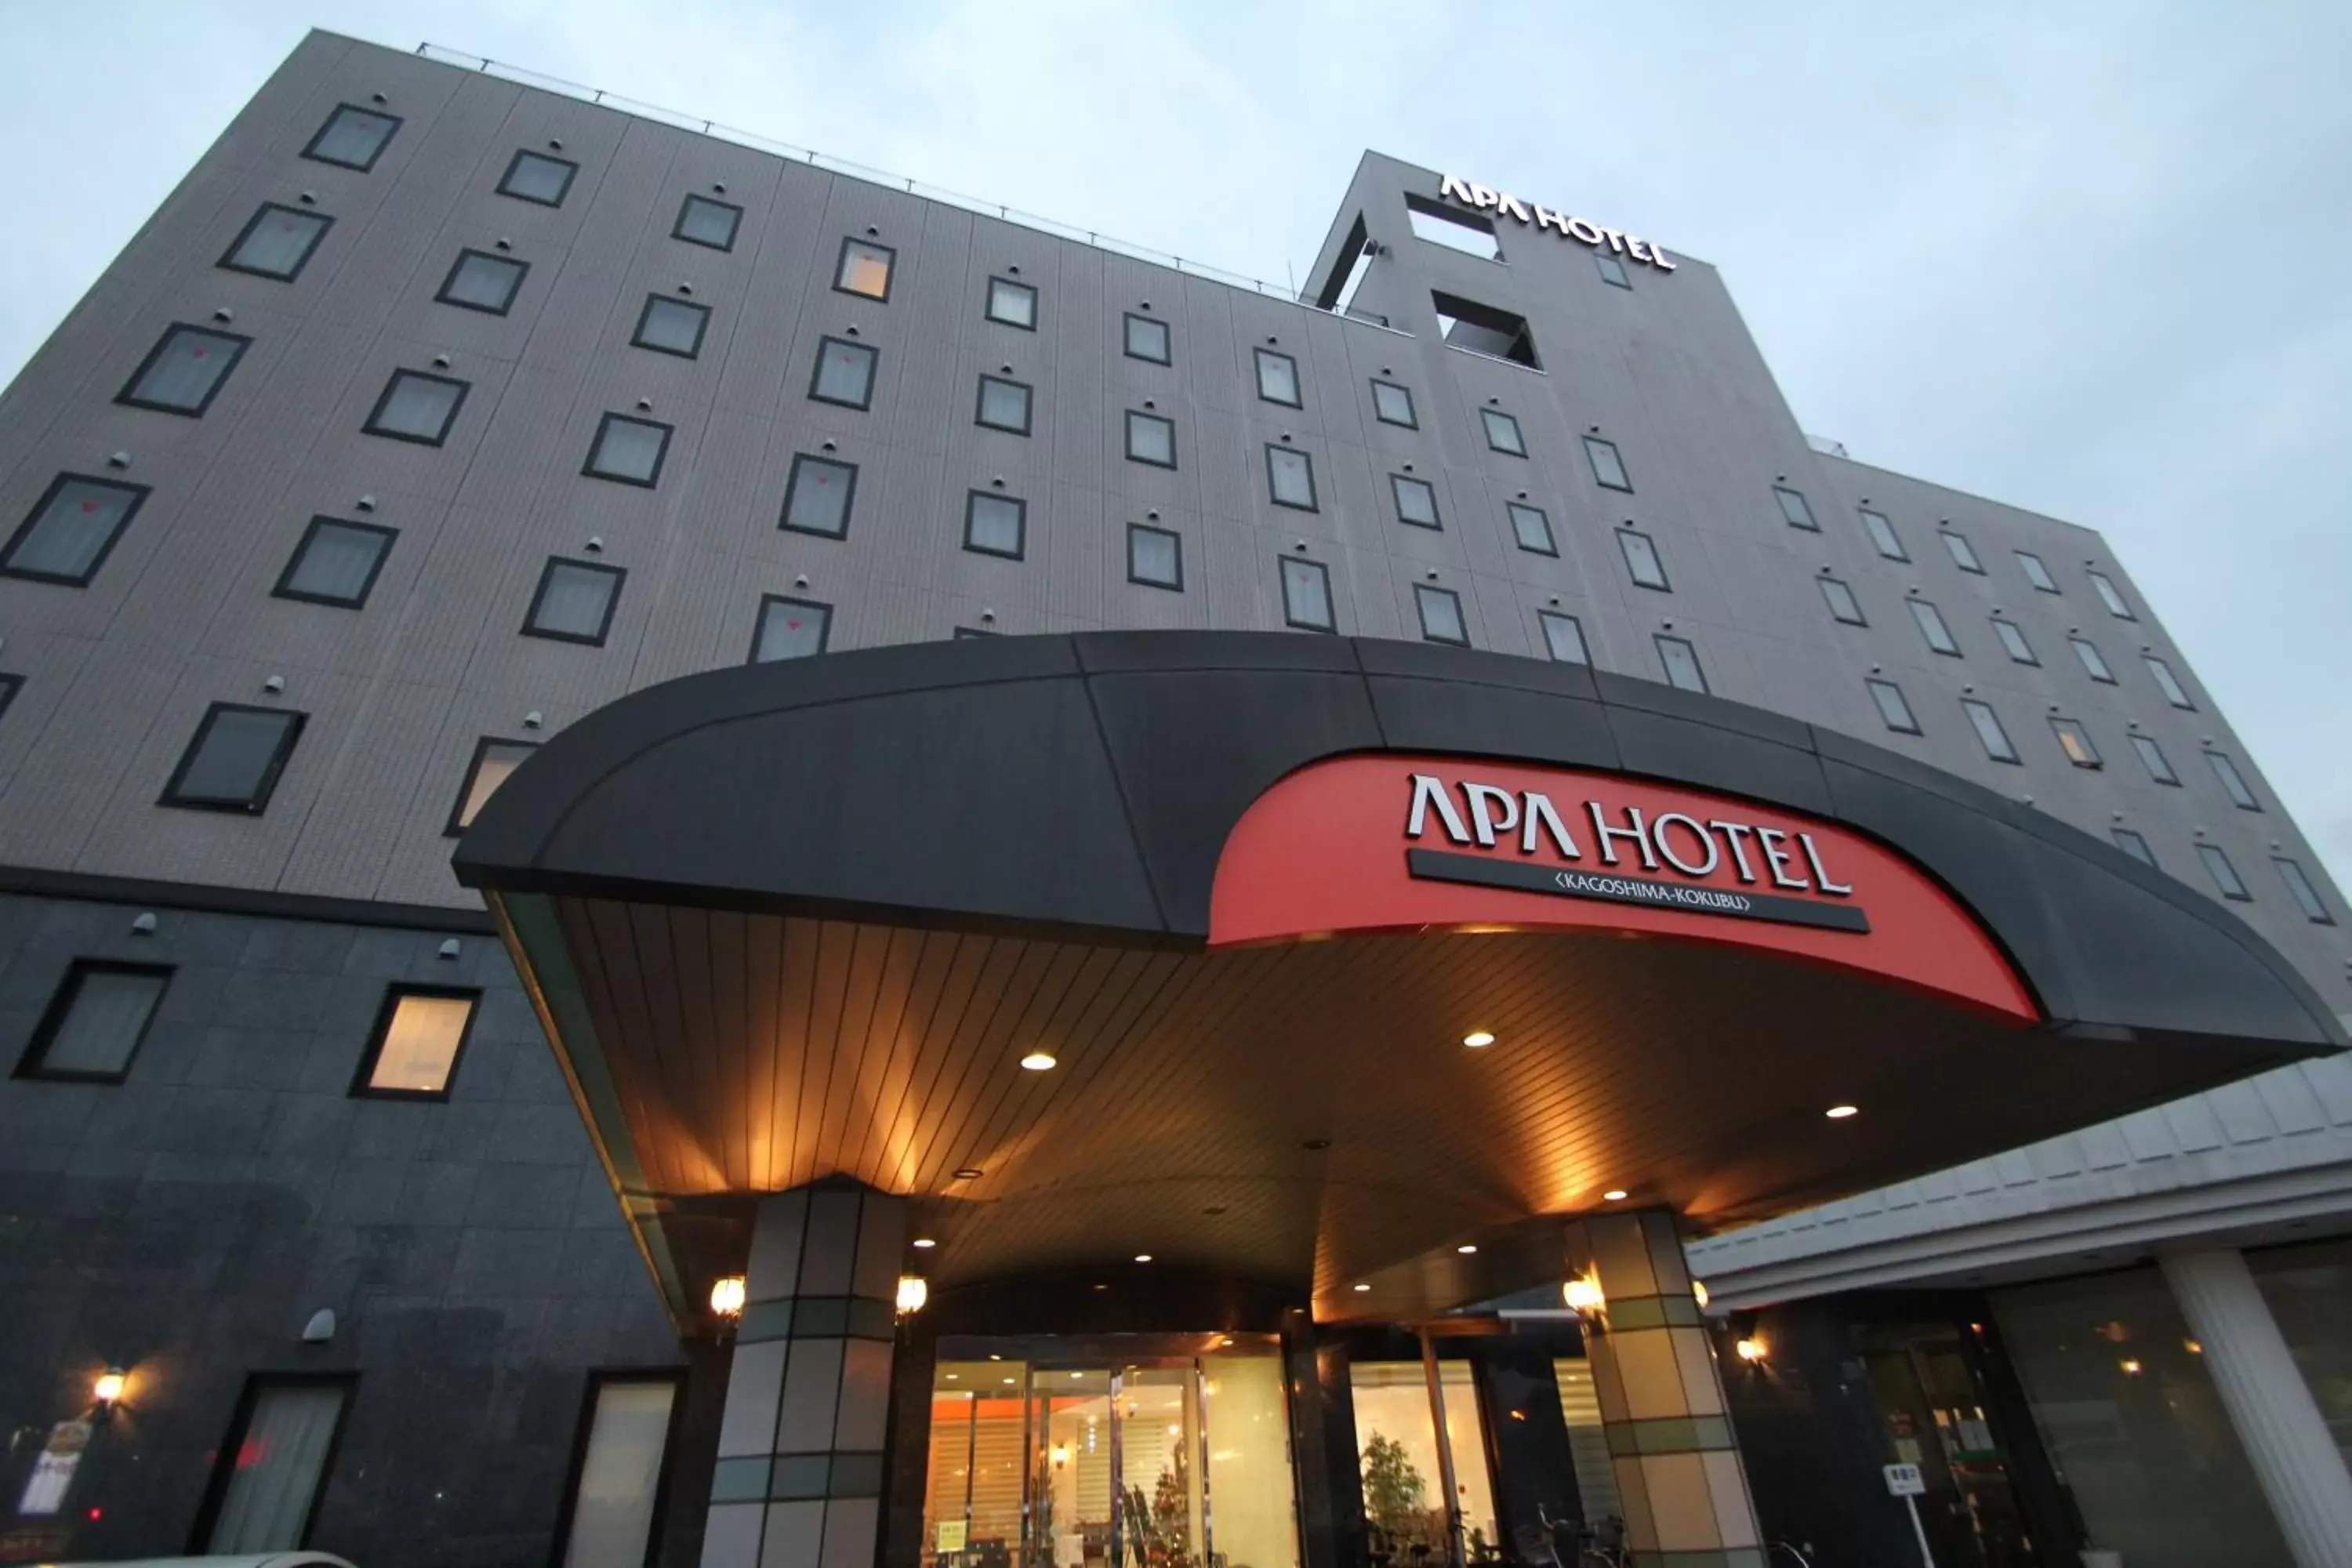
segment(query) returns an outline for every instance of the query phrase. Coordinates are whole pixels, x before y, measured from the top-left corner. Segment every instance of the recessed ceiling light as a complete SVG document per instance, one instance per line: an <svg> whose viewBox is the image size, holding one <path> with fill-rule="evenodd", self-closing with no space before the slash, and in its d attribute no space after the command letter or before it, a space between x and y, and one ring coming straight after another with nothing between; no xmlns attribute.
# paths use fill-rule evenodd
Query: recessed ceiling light
<svg viewBox="0 0 2352 1568"><path fill-rule="evenodd" d="M1832 1120L1843 1120L1851 1118L1858 1114L1858 1108L1851 1104L1840 1104L1829 1108L1825 1112L1826 1117Z"/></svg>
<svg viewBox="0 0 2352 1568"><path fill-rule="evenodd" d="M1015 1383L1016 1379L1011 1376L1006 1376L1002 1379L1003 1384L1010 1385Z"/></svg>
<svg viewBox="0 0 2352 1568"><path fill-rule="evenodd" d="M1147 1264L1152 1261L1152 1255L1149 1253L1139 1253L1134 1256L1134 1261L1139 1264Z"/></svg>
<svg viewBox="0 0 2352 1568"><path fill-rule="evenodd" d="M1462 1042L1464 1046L1474 1048L1490 1046L1495 1042L1496 1037L1493 1032L1482 1029L1474 1031L1465 1036Z"/></svg>
<svg viewBox="0 0 2352 1568"><path fill-rule="evenodd" d="M956 1373L945 1373L945 1380L950 1381L956 1381L960 1380L960 1374Z"/></svg>
<svg viewBox="0 0 2352 1568"><path fill-rule="evenodd" d="M1478 1247L1475 1244L1462 1244L1456 1247L1457 1254L1469 1255L1478 1252Z"/></svg>
<svg viewBox="0 0 2352 1568"><path fill-rule="evenodd" d="M1069 1374L1072 1380L1081 1380L1085 1375L1083 1372L1073 1372Z"/></svg>
<svg viewBox="0 0 2352 1568"><path fill-rule="evenodd" d="M1357 1292L1369 1292L1372 1288L1370 1283L1357 1283L1352 1289Z"/></svg>
<svg viewBox="0 0 2352 1568"><path fill-rule="evenodd" d="M929 1249L937 1245L934 1238L927 1237L919 1237L914 1239L911 1244L915 1247L920 1249Z"/></svg>
<svg viewBox="0 0 2352 1568"><path fill-rule="evenodd" d="M1629 1194L1625 1189L1611 1189L1604 1192L1602 1195L1605 1201L1616 1202L1625 1199Z"/></svg>
<svg viewBox="0 0 2352 1568"><path fill-rule="evenodd" d="M1021 1058L1019 1064L1023 1068L1033 1071L1044 1071L1053 1069L1057 1064L1057 1058L1047 1052L1040 1050L1031 1052Z"/></svg>
<svg viewBox="0 0 2352 1568"><path fill-rule="evenodd" d="M1001 1353L995 1353L992 1352L988 1358L992 1362L1001 1362L1003 1358Z"/></svg>

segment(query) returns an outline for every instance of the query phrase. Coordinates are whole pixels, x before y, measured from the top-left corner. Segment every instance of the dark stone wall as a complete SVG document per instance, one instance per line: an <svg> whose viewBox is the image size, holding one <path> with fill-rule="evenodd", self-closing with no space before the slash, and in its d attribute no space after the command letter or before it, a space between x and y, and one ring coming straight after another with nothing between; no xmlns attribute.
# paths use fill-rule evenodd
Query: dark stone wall
<svg viewBox="0 0 2352 1568"><path fill-rule="evenodd" d="M497 941L467 933L455 960L436 956L448 932L159 908L154 935L131 934L141 905L0 897L0 1070L13 1070L71 961L95 956L177 966L151 1030L121 1086L0 1079L0 1562L173 1555L186 1549L219 1445L251 1373L345 1372L357 1380L310 1542L362 1564L522 1565L547 1562L592 1370L691 1365L685 1414L671 1452L661 1563L695 1563L725 1373L724 1352L682 1346L666 1316L527 999ZM389 984L478 986L484 994L446 1103L354 1099L348 1091ZM14 1509L50 1424L85 1411L92 1378L110 1363L131 1374L123 1405L100 1430L56 1521L19 1519ZM331 1343L302 1344L302 1326L322 1306L339 1318Z"/></svg>

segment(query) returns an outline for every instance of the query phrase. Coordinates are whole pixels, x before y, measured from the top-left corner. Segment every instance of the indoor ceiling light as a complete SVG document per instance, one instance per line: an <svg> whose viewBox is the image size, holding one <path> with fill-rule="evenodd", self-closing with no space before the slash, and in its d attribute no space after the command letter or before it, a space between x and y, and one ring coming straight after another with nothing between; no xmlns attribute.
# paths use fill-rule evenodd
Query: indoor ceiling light
<svg viewBox="0 0 2352 1568"><path fill-rule="evenodd" d="M1496 1036L1490 1031L1481 1029L1473 1031L1463 1037L1464 1046L1475 1048L1486 1047L1495 1043Z"/></svg>
<svg viewBox="0 0 2352 1568"><path fill-rule="evenodd" d="M1851 1104L1839 1104L1829 1108L1824 1113L1831 1120L1842 1120L1851 1118L1858 1114L1858 1108Z"/></svg>
<svg viewBox="0 0 2352 1568"><path fill-rule="evenodd" d="M1358 1283L1352 1287L1356 1292L1369 1292L1372 1288L1370 1283Z"/></svg>
<svg viewBox="0 0 2352 1568"><path fill-rule="evenodd" d="M935 1239L928 1237L915 1238L910 1244L915 1247L920 1249L928 1249L935 1247L937 1244Z"/></svg>
<svg viewBox="0 0 2352 1568"><path fill-rule="evenodd" d="M1044 1071L1053 1069L1057 1064L1057 1058L1047 1052L1040 1050L1031 1052L1021 1058L1019 1064L1023 1068L1033 1071Z"/></svg>
<svg viewBox="0 0 2352 1568"><path fill-rule="evenodd" d="M1134 1256L1134 1261L1139 1264L1147 1264L1152 1261L1153 1255L1147 1253L1139 1253Z"/></svg>
<svg viewBox="0 0 2352 1568"><path fill-rule="evenodd" d="M1602 1195L1605 1201L1614 1202L1625 1199L1628 1195L1628 1192L1623 1189L1611 1189L1604 1192Z"/></svg>
<svg viewBox="0 0 2352 1568"><path fill-rule="evenodd" d="M1475 1244L1462 1244L1456 1247L1457 1253L1466 1256L1476 1253L1479 1247Z"/></svg>

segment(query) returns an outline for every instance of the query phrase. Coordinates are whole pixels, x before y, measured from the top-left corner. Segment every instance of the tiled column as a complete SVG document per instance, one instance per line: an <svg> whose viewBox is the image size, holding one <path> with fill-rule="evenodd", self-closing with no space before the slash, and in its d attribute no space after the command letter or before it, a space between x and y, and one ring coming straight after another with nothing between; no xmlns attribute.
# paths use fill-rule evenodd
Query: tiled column
<svg viewBox="0 0 2352 1568"><path fill-rule="evenodd" d="M891 1380L896 1287L907 1229L904 1201L845 1181L823 1183L760 1199L746 1272L746 1303L740 1321L720 1430L701 1560L702 1568L870 1568L875 1560Z"/></svg>
<svg viewBox="0 0 2352 1568"><path fill-rule="evenodd" d="M1627 1543L1637 1568L1766 1568L1759 1531L1716 1364L1672 1215L1661 1210L1587 1217L1568 1226L1567 1247L1570 1276L1596 1278L1606 1301L1602 1312L1585 1317L1588 1353L1626 1525Z"/></svg>

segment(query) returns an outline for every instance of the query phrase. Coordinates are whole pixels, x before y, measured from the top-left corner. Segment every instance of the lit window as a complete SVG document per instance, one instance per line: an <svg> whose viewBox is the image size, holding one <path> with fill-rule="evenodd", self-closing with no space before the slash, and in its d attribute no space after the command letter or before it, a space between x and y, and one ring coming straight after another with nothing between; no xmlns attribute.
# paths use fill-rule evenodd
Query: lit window
<svg viewBox="0 0 2352 1568"><path fill-rule="evenodd" d="M1442 527L1433 488L1425 481L1405 475L1391 474L1392 495L1400 521L1409 525L1434 529Z"/></svg>
<svg viewBox="0 0 2352 1568"><path fill-rule="evenodd" d="M1889 520L1880 512L1862 508L1859 513L1873 545L1884 558L1907 563L1911 558Z"/></svg>
<svg viewBox="0 0 2352 1568"><path fill-rule="evenodd" d="M529 267L526 263L469 248L462 250L434 298L438 301L494 315L505 315L510 308Z"/></svg>
<svg viewBox="0 0 2352 1568"><path fill-rule="evenodd" d="M388 989L369 1048L362 1061L351 1092L362 1097L446 1100L479 1000L478 991L395 985Z"/></svg>
<svg viewBox="0 0 2352 1568"><path fill-rule="evenodd" d="M1183 589L1181 537L1173 531L1140 524L1128 525L1128 580L1132 583L1177 591Z"/></svg>
<svg viewBox="0 0 2352 1568"><path fill-rule="evenodd" d="M824 651L828 640L832 606L824 604L772 595L762 598L749 662L759 663L812 657Z"/></svg>
<svg viewBox="0 0 2352 1568"><path fill-rule="evenodd" d="M2024 576L2032 586L2041 592L2057 594L2061 591L2042 559L2032 552L2020 550L2014 552Z"/></svg>
<svg viewBox="0 0 2352 1568"><path fill-rule="evenodd" d="M403 121L396 118L345 103L339 106L300 154L305 158L365 172L370 171Z"/></svg>
<svg viewBox="0 0 2352 1568"><path fill-rule="evenodd" d="M2134 748L2145 765L2153 781L2160 784L2179 786L2180 780L2155 739L2135 731L2129 738Z"/></svg>
<svg viewBox="0 0 2352 1568"><path fill-rule="evenodd" d="M1452 591L1425 584L1415 584L1416 607L1424 639L1465 647L1470 645L1458 595Z"/></svg>
<svg viewBox="0 0 2352 1568"><path fill-rule="evenodd" d="M1671 591L1669 581L1654 542L1648 535L1627 528L1616 531L1622 552L1633 581L1638 585L1660 591Z"/></svg>
<svg viewBox="0 0 2352 1568"><path fill-rule="evenodd" d="M1254 352L1258 396L1263 401L1292 407L1303 407L1296 360L1292 356L1259 346Z"/></svg>
<svg viewBox="0 0 2352 1568"><path fill-rule="evenodd" d="M1038 314L1038 292L1034 287L1005 277L992 277L989 281L985 316L990 321L1033 331L1036 329Z"/></svg>
<svg viewBox="0 0 2352 1568"><path fill-rule="evenodd" d="M584 475L649 488L656 485L673 427L661 423L608 412L603 416L583 470Z"/></svg>
<svg viewBox="0 0 2352 1568"><path fill-rule="evenodd" d="M741 207L691 193L685 197L671 237L687 242L723 251L732 250L742 213Z"/></svg>
<svg viewBox="0 0 2352 1568"><path fill-rule="evenodd" d="M1632 289L1633 286L1624 266L1612 255L1596 251L1594 257L1597 267L1604 280L1621 289Z"/></svg>
<svg viewBox="0 0 2352 1568"><path fill-rule="evenodd" d="M258 814L266 807L308 716L299 712L215 702L209 707L165 787L160 805Z"/></svg>
<svg viewBox="0 0 2352 1568"><path fill-rule="evenodd" d="M984 374L980 379L975 424L1023 436L1031 434L1034 395L1031 385L1009 379Z"/></svg>
<svg viewBox="0 0 2352 1568"><path fill-rule="evenodd" d="M561 205L578 170L577 163L529 151L517 151L497 188L499 194L551 207Z"/></svg>
<svg viewBox="0 0 2352 1568"><path fill-rule="evenodd" d="M250 342L249 338L183 324L174 324L150 352L115 400L127 405L193 416L202 416Z"/></svg>
<svg viewBox="0 0 2352 1568"><path fill-rule="evenodd" d="M1547 515L1541 509L1521 502L1507 502L1507 510L1518 548L1532 552L1557 557L1559 551Z"/></svg>
<svg viewBox="0 0 2352 1568"><path fill-rule="evenodd" d="M1486 438L1490 449L1505 454L1524 458L1528 456L1520 426L1514 416L1495 408L1486 407L1480 410Z"/></svg>
<svg viewBox="0 0 2352 1568"><path fill-rule="evenodd" d="M1319 562L1284 556L1279 563L1286 624L1293 627L1330 633L1336 629L1327 567Z"/></svg>
<svg viewBox="0 0 2352 1568"><path fill-rule="evenodd" d="M348 1374L289 1374L250 1379L232 1426L215 1450L215 1469L198 1514L195 1533L200 1551L212 1555L259 1554L299 1548L307 1536L323 1489L349 1394Z"/></svg>
<svg viewBox="0 0 2352 1568"><path fill-rule="evenodd" d="M1972 699L1962 699L1961 704L1987 752L1995 761L2009 763L2018 763L2020 759L1997 714L1987 703Z"/></svg>
<svg viewBox="0 0 2352 1568"><path fill-rule="evenodd" d="M1678 689L1706 694L1709 689L1693 644L1685 639L1659 633L1654 637L1668 682Z"/></svg>
<svg viewBox="0 0 2352 1568"><path fill-rule="evenodd" d="M2273 856L2273 862L2294 900L2310 921L2334 925L2334 919L2315 886L2298 862L2290 858Z"/></svg>
<svg viewBox="0 0 2352 1568"><path fill-rule="evenodd" d="M1612 442L1588 434L1583 439L1583 445L1594 479L1601 487L1632 493L1633 488L1617 447Z"/></svg>
<svg viewBox="0 0 2352 1568"><path fill-rule="evenodd" d="M2134 830L2114 826L2110 831L2112 839L2120 849L2150 868L2156 868L2158 863L2152 849L2143 836Z"/></svg>
<svg viewBox="0 0 2352 1568"><path fill-rule="evenodd" d="M364 433L437 447L444 443L470 387L469 384L446 377L403 369L395 371L370 414L363 427Z"/></svg>
<svg viewBox="0 0 2352 1568"><path fill-rule="evenodd" d="M651 1544L664 1486L667 1448L683 1374L669 1373L593 1373L567 1497L569 1503L557 1534L553 1556L557 1568L640 1568L653 1557Z"/></svg>
<svg viewBox="0 0 2352 1568"><path fill-rule="evenodd" d="M889 297L896 256L895 248L849 237L843 241L834 286L837 290L886 302Z"/></svg>
<svg viewBox="0 0 2352 1568"><path fill-rule="evenodd" d="M1922 731L1904 694L1895 683L1881 679L1868 678L1866 686L1882 719L1889 730L1916 735Z"/></svg>
<svg viewBox="0 0 2352 1568"><path fill-rule="evenodd" d="M1128 460L1172 469L1178 466L1173 422L1164 417L1129 409L1125 419L1125 448Z"/></svg>
<svg viewBox="0 0 2352 1568"><path fill-rule="evenodd" d="M1376 417L1380 422L1417 429L1417 418L1411 392L1403 385L1374 379L1370 384Z"/></svg>
<svg viewBox="0 0 2352 1568"><path fill-rule="evenodd" d="M1990 619L2005 651L2013 661L2026 665L2039 665L2039 660L2019 626L2005 618L1995 616Z"/></svg>
<svg viewBox="0 0 2352 1568"><path fill-rule="evenodd" d="M2208 750L2204 754L2211 769L2233 804L2242 810L2258 811L2262 809L2258 800L2231 759L2227 755L2217 751Z"/></svg>
<svg viewBox="0 0 2352 1568"><path fill-rule="evenodd" d="M1025 540L1025 500L975 489L968 493L963 547L968 551L1018 560L1024 557Z"/></svg>
<svg viewBox="0 0 2352 1568"><path fill-rule="evenodd" d="M2251 895L2224 851L2218 845L2200 841L2196 846L2197 853L2223 897L2233 901L2251 901Z"/></svg>
<svg viewBox="0 0 2352 1568"><path fill-rule="evenodd" d="M608 632L625 575L621 569L597 563L551 557L543 569L521 632L526 635L601 647Z"/></svg>
<svg viewBox="0 0 2352 1568"><path fill-rule="evenodd" d="M1166 321L1128 311L1122 318L1125 356L1164 365L1172 363L1170 329Z"/></svg>
<svg viewBox="0 0 2352 1568"><path fill-rule="evenodd" d="M846 536L858 470L854 465L807 454L798 454L793 458L779 526L785 530L839 539Z"/></svg>
<svg viewBox="0 0 2352 1568"><path fill-rule="evenodd" d="M1553 661L1589 666L1591 662L1588 647L1580 622L1575 616L1549 611L1538 611L1538 616L1549 655Z"/></svg>
<svg viewBox="0 0 2352 1568"><path fill-rule="evenodd" d="M1936 605L1923 599L1912 598L1906 601L1913 617L1928 647L1939 654L1958 658L1961 651Z"/></svg>
<svg viewBox="0 0 2352 1568"><path fill-rule="evenodd" d="M170 968L86 960L74 963L50 1001L16 1071L19 1077L112 1083L122 1082L172 976Z"/></svg>
<svg viewBox="0 0 2352 1568"><path fill-rule="evenodd" d="M1984 574L1984 568L1969 542L1962 534L1947 530L1940 532L1945 545L1955 564L1962 571L1977 574Z"/></svg>
<svg viewBox="0 0 2352 1568"><path fill-rule="evenodd" d="M0 553L0 574L72 586L87 585L149 494L148 488L68 473L54 479Z"/></svg>
<svg viewBox="0 0 2352 1568"><path fill-rule="evenodd" d="M665 295L648 293L631 340L631 344L691 359L698 357L710 317L710 308Z"/></svg>
<svg viewBox="0 0 2352 1568"><path fill-rule="evenodd" d="M874 347L827 335L820 340L817 360L809 395L811 399L863 410L870 406L877 357Z"/></svg>
<svg viewBox="0 0 2352 1568"><path fill-rule="evenodd" d="M2105 574L2091 569L2086 574L2105 606L2113 616L2128 620L2137 619L2128 605L2113 581Z"/></svg>
<svg viewBox="0 0 2352 1568"><path fill-rule="evenodd" d="M1819 526L1804 496L1800 492L1783 486L1774 486L1773 492L1784 519L1790 527L1819 532Z"/></svg>
<svg viewBox="0 0 2352 1568"><path fill-rule="evenodd" d="M333 221L332 217L273 204L263 204L216 265L222 268L279 280L291 281L299 276Z"/></svg>
<svg viewBox="0 0 2352 1568"><path fill-rule="evenodd" d="M2103 763L2087 732L2078 721L2053 716L2050 721L2054 733L2070 763L2078 768L2095 770L2102 767Z"/></svg>
<svg viewBox="0 0 2352 1568"><path fill-rule="evenodd" d="M2145 664L2168 703L2177 708L2194 710L2195 704L2167 661L2158 656L2148 654L2143 656Z"/></svg>
<svg viewBox="0 0 2352 1568"><path fill-rule="evenodd" d="M1831 576L1823 576L1818 579L1823 595L1833 616L1838 621L1857 626L1867 626L1867 621L1850 586L1843 581Z"/></svg>
<svg viewBox="0 0 2352 1568"><path fill-rule="evenodd" d="M1268 443L1265 448L1270 496L1275 505L1311 511L1318 510L1311 461L1307 453Z"/></svg>
<svg viewBox="0 0 2352 1568"><path fill-rule="evenodd" d="M537 749L537 743L485 737L479 739L445 830L445 836L455 836L470 826L478 813L510 774Z"/></svg>
<svg viewBox="0 0 2352 1568"><path fill-rule="evenodd" d="M363 605L397 534L394 529L314 516L273 590L274 596L354 609Z"/></svg>

